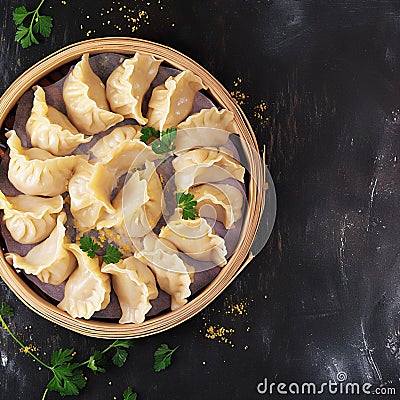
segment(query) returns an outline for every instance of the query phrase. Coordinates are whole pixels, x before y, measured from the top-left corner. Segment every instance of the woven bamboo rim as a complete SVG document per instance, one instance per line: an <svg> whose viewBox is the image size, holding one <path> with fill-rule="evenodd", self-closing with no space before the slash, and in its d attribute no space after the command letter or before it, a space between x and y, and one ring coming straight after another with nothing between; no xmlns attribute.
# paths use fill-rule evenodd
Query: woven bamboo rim
<svg viewBox="0 0 400 400"><path fill-rule="evenodd" d="M254 133L242 110L234 101L226 89L213 76L197 63L174 49L155 43L139 39L108 37L110 38L92 39L68 46L50 55L27 70L9 87L0 99L0 128L9 113L22 95L43 77L64 64L79 59L84 52L92 54L111 52L130 55L138 52L152 54L164 60L177 69L189 69L199 76L208 88L208 92L218 105L232 111L238 128L238 133L248 146L245 152L248 159L249 171L251 177L248 189L248 210L244 218L242 232L236 249L227 264L210 284L184 306L179 309L152 318L140 324L124 324L94 320L75 319L45 300L36 293L6 261L0 248L0 277L24 304L38 314L52 322L84 335L105 339L136 338L158 333L171 328L187 320L210 304L236 277L252 258L250 249L257 230L264 205L265 166L255 154L258 154L258 147Z"/></svg>

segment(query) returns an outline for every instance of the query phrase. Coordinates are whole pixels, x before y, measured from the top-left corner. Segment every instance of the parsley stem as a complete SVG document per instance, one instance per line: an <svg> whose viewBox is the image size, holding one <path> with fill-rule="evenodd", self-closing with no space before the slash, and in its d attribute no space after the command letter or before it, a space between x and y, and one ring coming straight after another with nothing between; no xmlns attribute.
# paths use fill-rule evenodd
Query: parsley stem
<svg viewBox="0 0 400 400"><path fill-rule="evenodd" d="M39 10L43 4L45 0L41 0L40 4L38 6L33 12L33 18L32 16L31 22L29 27L29 31L32 32L32 27L35 20L38 16L39 12Z"/></svg>
<svg viewBox="0 0 400 400"><path fill-rule="evenodd" d="M44 392L41 400L44 400L45 399L48 392L48 388L46 388L46 390Z"/></svg>
<svg viewBox="0 0 400 400"><path fill-rule="evenodd" d="M11 337L20 347L23 351L24 353L29 355L44 367L50 370L53 369L38 358L38 357L29 350L29 347L24 345L13 333L5 322L1 315L0 316L0 321L2 325L2 326Z"/></svg>
<svg viewBox="0 0 400 400"><path fill-rule="evenodd" d="M115 340L112 344L110 344L107 348L102 351L102 354L106 354L107 352L113 348L118 341L119 340Z"/></svg>
<svg viewBox="0 0 400 400"><path fill-rule="evenodd" d="M119 340L115 340L115 341L108 346L108 347L101 351L101 354L105 354L113 348L115 347L115 345L118 341ZM86 366L90 361L91 360L87 360L79 364L79 367Z"/></svg>

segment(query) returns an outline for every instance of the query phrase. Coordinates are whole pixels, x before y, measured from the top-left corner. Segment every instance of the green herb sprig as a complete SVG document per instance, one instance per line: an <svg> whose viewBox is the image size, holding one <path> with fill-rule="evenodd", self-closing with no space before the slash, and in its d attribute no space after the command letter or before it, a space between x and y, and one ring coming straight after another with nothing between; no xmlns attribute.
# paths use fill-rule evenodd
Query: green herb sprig
<svg viewBox="0 0 400 400"><path fill-rule="evenodd" d="M130 387L129 387L124 391L123 396L123 400L137 400L137 396L138 396L136 392L133 392L133 389Z"/></svg>
<svg viewBox="0 0 400 400"><path fill-rule="evenodd" d="M53 352L51 357L50 364L47 364L31 351L31 347L24 344L20 341L5 322L4 318L14 316L14 311L7 303L2 303L0 307L0 321L2 327L19 346L25 354L29 355L43 367L52 372L53 376L46 388L41 400L44 400L49 391L54 391L63 396L76 395L86 386L86 380L81 367L86 367L94 373L102 373L106 372L105 367L108 361L107 355L110 351L115 350L112 360L113 364L121 368L126 362L128 355L128 349L133 346L133 341L129 340L116 340L103 350L101 351L96 350L86 361L79 363L73 362L74 358L76 354L74 349L60 349ZM128 400L135 400L136 398L131 396Z"/></svg>
<svg viewBox="0 0 400 400"><path fill-rule="evenodd" d="M23 48L29 47L33 44L40 44L36 36L39 34L44 37L49 37L53 26L53 17L39 14L39 11L45 0L41 0L37 8L29 12L24 5L15 9L13 13L13 19L17 27L17 30L15 36L15 41L21 44ZM30 18L30 23L28 20L28 26L24 25L24 22Z"/></svg>
<svg viewBox="0 0 400 400"><path fill-rule="evenodd" d="M122 257L122 253L116 248L112 245L108 245L106 248L106 252L104 256L103 257L103 262L107 264L113 263L117 263L121 258Z"/></svg>
<svg viewBox="0 0 400 400"><path fill-rule="evenodd" d="M145 143L150 145L150 141L155 139L159 138L161 132L152 127L146 126L144 126L141 130L141 135L140 140Z"/></svg>
<svg viewBox="0 0 400 400"><path fill-rule="evenodd" d="M94 258L96 254L96 251L100 249L100 245L93 240L93 238L84 235L79 239L80 245L80 249L87 253L87 254L90 258Z"/></svg>
<svg viewBox="0 0 400 400"><path fill-rule="evenodd" d="M84 235L79 239L80 249L87 253L88 257L93 258L97 255L96 251L100 250L100 245L94 241L94 239L88 236ZM102 257L104 263L108 264L112 263L116 263L122 258L122 254L115 246L108 244L105 253Z"/></svg>
<svg viewBox="0 0 400 400"><path fill-rule="evenodd" d="M151 143L152 150L157 154L165 154L171 152L176 149L176 146L173 144L177 136L177 128L173 127L167 129L160 132L154 128L150 127L143 127L141 131L142 135L140 140L148 144L149 144L151 139L156 138Z"/></svg>
<svg viewBox="0 0 400 400"><path fill-rule="evenodd" d="M182 218L186 220L191 219L191 220L195 219L198 215L198 211L194 208L197 204L197 201L192 199L194 199L194 195L189 193L177 193L176 196L177 207L182 209L183 211Z"/></svg>
<svg viewBox="0 0 400 400"><path fill-rule="evenodd" d="M167 344L161 344L159 348L155 351L154 356L154 371L157 372L164 370L171 365L171 360L173 353L180 347L178 346L171 350Z"/></svg>

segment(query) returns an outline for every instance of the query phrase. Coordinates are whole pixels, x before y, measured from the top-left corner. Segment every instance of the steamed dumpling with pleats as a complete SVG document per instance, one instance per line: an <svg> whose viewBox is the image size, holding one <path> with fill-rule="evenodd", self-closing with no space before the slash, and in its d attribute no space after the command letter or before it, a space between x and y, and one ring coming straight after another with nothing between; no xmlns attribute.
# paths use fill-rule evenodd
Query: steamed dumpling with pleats
<svg viewBox="0 0 400 400"><path fill-rule="evenodd" d="M68 246L69 251L74 255L78 263L76 270L72 273L65 286L64 297L57 307L65 311L74 318L81 318L90 319L96 311L106 308L110 301L111 284L109 275L101 271L98 257L91 258L84 252L80 248L77 244L73 243Z"/></svg>
<svg viewBox="0 0 400 400"><path fill-rule="evenodd" d="M10 149L10 160L8 172L8 177L10 181L16 189L25 194L31 195L54 196L64 193L66 191L69 180L72 175L77 162L86 156L77 155L60 157L54 156L45 150L37 148L23 148L19 139L15 131L9 131L6 135L8 138L7 143Z"/></svg>
<svg viewBox="0 0 400 400"><path fill-rule="evenodd" d="M85 53L67 77L64 83L63 90L63 97L66 107L68 116L72 123L83 133L89 135L93 135L106 130L124 119L122 115L111 112L106 97L106 93L105 86L99 77L93 71L90 65L88 53Z"/></svg>
<svg viewBox="0 0 400 400"><path fill-rule="evenodd" d="M47 239L34 247L23 257L14 253L8 253L4 256L8 262L13 265L15 269L23 270L25 273L37 276L42 282L54 285L58 285L65 281L76 267L76 262L75 257L66 249L69 243L69 239L65 234L65 230L64 224L66 221L66 215L63 211L57 218L57 222L56 226Z"/></svg>
<svg viewBox="0 0 400 400"><path fill-rule="evenodd" d="M103 219L97 228L108 227L114 227L123 234L132 237L142 237L152 230L156 225L161 217L162 211L161 200L162 202L162 186L154 164L153 162L146 162L143 170L136 171L131 177L128 177L124 186L117 195L112 204L117 211L115 215L108 219Z"/></svg>
<svg viewBox="0 0 400 400"><path fill-rule="evenodd" d="M176 126L187 117L192 109L194 98L197 92L201 89L208 89L204 85L200 77L196 76L192 71L186 70L174 77L170 76L163 84L154 88L152 95L149 101L148 120L148 125L161 131L171 127Z"/></svg>
<svg viewBox="0 0 400 400"><path fill-rule="evenodd" d="M191 186L203 183L222 181L229 178L233 178L244 183L244 175L245 171L244 167L229 154L227 150L207 148L198 148L184 153L175 158L172 162L175 170L175 182L178 192L186 192Z"/></svg>
<svg viewBox="0 0 400 400"><path fill-rule="evenodd" d="M180 123L177 127L179 129L186 129L200 127L204 127L218 129L226 131L230 133L234 133L238 130L235 125L233 112L226 109L219 110L215 107L208 109L203 109L199 112L191 115L184 121Z"/></svg>
<svg viewBox="0 0 400 400"><path fill-rule="evenodd" d="M203 184L189 189L189 193L193 195L198 204L194 207L198 210L200 216L204 218L214 218L223 223L226 229L230 229L233 228L234 223L240 219L242 215L243 195L239 189L229 184L217 184Z"/></svg>
<svg viewBox="0 0 400 400"><path fill-rule="evenodd" d="M216 266L224 266L227 262L226 257L227 251L224 239L213 233L212 228L204 218L197 218L193 220L182 219L177 209L174 215L169 221L167 225L162 228L159 235L160 237L169 241L181 251L185 253L192 258L201 261L210 261Z"/></svg>
<svg viewBox="0 0 400 400"><path fill-rule="evenodd" d="M115 181L114 175L101 163L91 164L85 160L81 160L77 166L76 171L69 183L70 205L70 209L75 221L75 225L79 230L86 231L97 227L99 230L99 225L104 218L110 218L115 214L115 210L111 203L110 197Z"/></svg>
<svg viewBox="0 0 400 400"><path fill-rule="evenodd" d="M110 106L113 111L122 115L127 118L134 118L140 125L145 125L148 120L142 116L142 107L143 97L150 87L151 83L157 74L160 65L162 61L157 59L151 55L136 53L133 58L125 59L120 66L115 69L110 75L107 81L106 88L106 93Z"/></svg>
<svg viewBox="0 0 400 400"><path fill-rule="evenodd" d="M204 127L193 127L195 128L178 129L176 138L174 142L175 149L174 149L173 153L178 156L184 152L192 149L199 148L214 148L222 146L227 145L230 134L229 132L224 130L212 128Z"/></svg>
<svg viewBox="0 0 400 400"><path fill-rule="evenodd" d="M89 142L91 137L85 138L83 134L79 133L64 114L46 103L46 96L44 90L38 85L35 90L33 105L30 116L26 124L26 131L31 141L32 146L40 148L49 152L56 156L64 156L72 153L80 144Z"/></svg>
<svg viewBox="0 0 400 400"><path fill-rule="evenodd" d="M171 310L175 310L181 307L187 303L187 299L191 294L190 288L192 268L187 266L179 256L176 247L166 240L163 239L151 232L145 236L141 242L135 245L139 248L135 253L135 257L150 267L156 277L157 283L161 289L171 296Z"/></svg>
<svg viewBox="0 0 400 400"><path fill-rule="evenodd" d="M175 148L174 153L177 154L194 148L203 147L213 147L225 145L227 143L230 133L236 132L236 126L234 122L234 114L230 111L226 109L218 110L215 106L210 109L203 109L198 113L192 115L178 125L178 129L177 136L174 142Z"/></svg>
<svg viewBox="0 0 400 400"><path fill-rule="evenodd" d="M92 162L103 163L114 175L116 180L131 169L142 167L146 161L153 161L161 157L152 151L152 148L140 140L141 134L132 126L122 126L115 129L109 134L100 139L91 150L92 154L95 156Z"/></svg>
<svg viewBox="0 0 400 400"><path fill-rule="evenodd" d="M109 161L113 158L112 152L126 141L130 141L134 139L140 139L141 135L140 130L140 126L127 125L123 125L113 129L110 133L101 138L90 150L93 155L96 162L105 162Z"/></svg>
<svg viewBox="0 0 400 400"><path fill-rule="evenodd" d="M63 199L61 195L49 198L25 195L20 195L13 197L6 197L0 189L0 208L4 213L3 219L13 239L22 244L31 244L39 242L48 237L55 227L57 216L61 211L63 207Z"/></svg>
<svg viewBox="0 0 400 400"><path fill-rule="evenodd" d="M124 324L129 323L140 323L144 321L147 313L152 307L149 301L158 297L158 292L154 275L148 267L133 256L124 259L115 264L102 265L101 272L112 275L112 286L117 296L122 312L122 316L118 323Z"/></svg>

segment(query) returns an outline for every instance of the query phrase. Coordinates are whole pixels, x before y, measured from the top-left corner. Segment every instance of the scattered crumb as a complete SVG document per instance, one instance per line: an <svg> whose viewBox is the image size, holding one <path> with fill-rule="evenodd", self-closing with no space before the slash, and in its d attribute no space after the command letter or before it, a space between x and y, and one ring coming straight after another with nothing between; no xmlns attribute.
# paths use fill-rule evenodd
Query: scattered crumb
<svg viewBox="0 0 400 400"><path fill-rule="evenodd" d="M265 100L261 100L259 104L257 104L254 108L254 116L258 121L260 128L264 128L268 125L270 118L267 111L268 110L266 101Z"/></svg>
<svg viewBox="0 0 400 400"><path fill-rule="evenodd" d="M36 352L38 350L35 346L30 344L30 345L25 346L24 348L20 348L19 351L22 353L27 354L29 352Z"/></svg>
<svg viewBox="0 0 400 400"><path fill-rule="evenodd" d="M230 338L235 331L231 328L226 328L222 326L218 325L209 325L206 330L205 337L208 339L212 340L216 340L219 342L223 343L228 344L232 347L234 347L234 345Z"/></svg>
<svg viewBox="0 0 400 400"><path fill-rule="evenodd" d="M241 90L242 78L238 77L234 80L233 86L235 89L230 92L230 93L234 100L238 105L242 105L246 104L249 98L249 96L247 95Z"/></svg>
<svg viewBox="0 0 400 400"><path fill-rule="evenodd" d="M122 4L126 2L114 0L109 7L102 7L98 12L100 22L102 26L110 25L116 30L120 32L128 32L133 33L139 30L142 26L149 25L151 20L150 12L152 11L152 4L157 4L160 10L164 10L160 0L145 2L130 2L129 5ZM93 13L91 16L87 15L85 19L91 19L98 20L97 16ZM170 22L169 16L165 16L161 19ZM121 18L125 19L123 24L116 22L121 20ZM173 22L171 26L176 26Z"/></svg>
<svg viewBox="0 0 400 400"><path fill-rule="evenodd" d="M247 309L248 305L249 304L245 301L242 301L235 304L231 304L227 306L226 313L226 315L231 315L235 316L242 315L247 315L248 313Z"/></svg>

